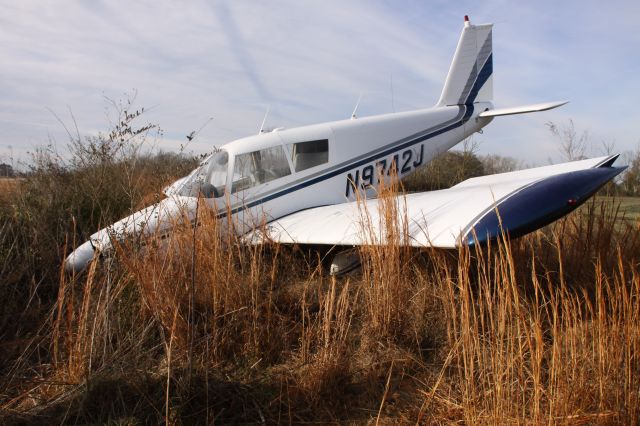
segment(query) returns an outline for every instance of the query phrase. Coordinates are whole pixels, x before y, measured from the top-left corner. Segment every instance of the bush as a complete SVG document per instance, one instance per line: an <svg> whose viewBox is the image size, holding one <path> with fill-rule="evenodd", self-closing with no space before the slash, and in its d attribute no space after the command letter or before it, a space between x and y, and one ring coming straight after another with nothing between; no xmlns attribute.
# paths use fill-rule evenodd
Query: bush
<svg viewBox="0 0 640 426"><path fill-rule="evenodd" d="M484 166L482 162L473 152L467 151L448 151L415 171L415 172L403 179L403 186L406 191L428 191L448 188L467 179L474 177L481 176L485 174Z"/></svg>
<svg viewBox="0 0 640 426"><path fill-rule="evenodd" d="M116 125L108 133L95 136L70 136L68 160L62 157L50 146L35 151L24 177L15 182L15 187L0 205L0 297L4 302L0 306L0 327L3 331L3 339L12 339L34 330L56 296L61 265L68 252L99 229L160 198L163 187L175 179L188 173L196 164L196 159L179 154L143 152L149 141L157 137L158 127L152 124L137 125L143 115L143 109L134 110L131 100L123 103L113 103ZM4 360L0 351L0 365L9 366Z"/></svg>

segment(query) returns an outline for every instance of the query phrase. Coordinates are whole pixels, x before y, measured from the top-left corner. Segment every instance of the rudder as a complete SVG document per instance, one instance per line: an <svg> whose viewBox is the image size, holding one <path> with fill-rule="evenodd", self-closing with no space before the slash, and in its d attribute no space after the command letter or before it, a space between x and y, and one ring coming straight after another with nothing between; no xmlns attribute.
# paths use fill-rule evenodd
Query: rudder
<svg viewBox="0 0 640 426"><path fill-rule="evenodd" d="M440 99L437 106L458 105L467 105L476 102L489 102L493 100L492 74L492 24L476 25L471 24L465 15L465 24L454 55Z"/></svg>

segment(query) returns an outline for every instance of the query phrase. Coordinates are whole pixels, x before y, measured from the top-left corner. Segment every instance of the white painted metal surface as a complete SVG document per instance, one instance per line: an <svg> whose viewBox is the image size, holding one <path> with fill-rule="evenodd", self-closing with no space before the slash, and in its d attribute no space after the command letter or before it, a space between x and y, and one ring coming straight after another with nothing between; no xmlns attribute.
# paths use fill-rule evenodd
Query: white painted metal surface
<svg viewBox="0 0 640 426"><path fill-rule="evenodd" d="M553 109L559 107L568 103L568 101L560 101L558 102L549 102L516 107L495 109L482 112L479 115L479 117L490 117L510 115L534 112L538 112Z"/></svg>
<svg viewBox="0 0 640 426"><path fill-rule="evenodd" d="M472 25L465 19L465 25L461 34L442 93L437 105L442 106L464 104L467 98L474 92L473 85L479 76L484 76L486 80L481 87L477 87L473 95L480 103L493 100L492 75L492 24Z"/></svg>
<svg viewBox="0 0 640 426"><path fill-rule="evenodd" d="M395 197L394 203L398 218L397 223L402 230L406 225L408 241L403 239L403 244L421 247L453 248L459 245L461 233L469 228L481 213L495 206L496 202L504 199L533 183L558 174L592 168L612 157L601 157L591 159L469 179L449 189ZM385 221L385 203L378 199L312 208L278 219L268 224L266 237L276 242L287 243L342 245L385 244L387 232ZM264 237L260 231L255 231L247 236L247 240L257 241Z"/></svg>

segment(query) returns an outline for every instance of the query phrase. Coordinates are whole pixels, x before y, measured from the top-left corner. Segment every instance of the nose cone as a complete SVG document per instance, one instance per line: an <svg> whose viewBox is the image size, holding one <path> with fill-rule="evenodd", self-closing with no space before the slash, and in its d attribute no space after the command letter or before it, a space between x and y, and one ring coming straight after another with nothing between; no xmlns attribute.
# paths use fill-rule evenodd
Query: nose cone
<svg viewBox="0 0 640 426"><path fill-rule="evenodd" d="M85 242L67 257L64 266L66 272L81 272L88 266L97 251L103 254L109 253L113 248L113 241L121 241L134 236L149 236L155 234L161 234L171 231L175 224L180 223L183 219L194 220L197 203L197 198L185 198L174 197L165 199L154 205L139 211L97 232L90 237L90 241Z"/></svg>
<svg viewBox="0 0 640 426"><path fill-rule="evenodd" d="M78 273L84 270L92 260L95 252L91 242L87 241L81 245L66 258L64 264L65 272L70 273L74 272Z"/></svg>

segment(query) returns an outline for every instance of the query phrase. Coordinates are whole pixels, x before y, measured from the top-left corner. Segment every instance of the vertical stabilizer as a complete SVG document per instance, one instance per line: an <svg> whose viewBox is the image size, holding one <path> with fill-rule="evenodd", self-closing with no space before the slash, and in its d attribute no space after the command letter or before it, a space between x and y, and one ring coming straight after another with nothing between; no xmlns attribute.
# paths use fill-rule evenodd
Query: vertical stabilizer
<svg viewBox="0 0 640 426"><path fill-rule="evenodd" d="M483 102L492 101L493 97L492 76L492 24L472 25L466 15L464 26L439 102L438 106L471 104L475 102Z"/></svg>

